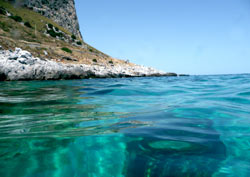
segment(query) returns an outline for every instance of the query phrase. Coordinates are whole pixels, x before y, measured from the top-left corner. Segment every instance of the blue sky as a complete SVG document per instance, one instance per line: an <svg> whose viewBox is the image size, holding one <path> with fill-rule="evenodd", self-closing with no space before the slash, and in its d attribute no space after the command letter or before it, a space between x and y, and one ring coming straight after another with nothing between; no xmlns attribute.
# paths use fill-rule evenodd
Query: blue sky
<svg viewBox="0 0 250 177"><path fill-rule="evenodd" d="M154 67L163 71L180 73L197 74L217 74L250 73L250 0L87 0L75 0L81 30L84 40L91 45L109 55L121 59L128 59L132 62Z"/></svg>

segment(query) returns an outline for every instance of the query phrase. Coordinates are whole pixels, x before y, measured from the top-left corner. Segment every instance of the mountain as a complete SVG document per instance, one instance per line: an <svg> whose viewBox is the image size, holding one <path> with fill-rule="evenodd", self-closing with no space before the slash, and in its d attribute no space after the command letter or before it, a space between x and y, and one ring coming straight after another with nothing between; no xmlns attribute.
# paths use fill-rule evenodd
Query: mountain
<svg viewBox="0 0 250 177"><path fill-rule="evenodd" d="M78 19L76 13L75 4L74 0L6 0L10 2L14 5L14 6L19 7L21 6L26 7L42 15L51 19L59 25L66 29L73 34L80 38L82 38L80 33Z"/></svg>
<svg viewBox="0 0 250 177"><path fill-rule="evenodd" d="M76 13L74 0L0 0L0 80L15 80L66 79L75 78L104 77L124 77L147 76L152 76L173 75L173 73L167 73L156 70L152 68L142 66L131 63L127 60L122 60L114 58L96 49L83 41L81 34L79 30L79 25Z"/></svg>
<svg viewBox="0 0 250 177"><path fill-rule="evenodd" d="M118 60L113 58L89 45L83 41L81 34L79 30L79 25L76 13L74 0L0 0L0 45L5 49L11 49L13 50L17 47L29 51L34 56L42 58L46 58L60 62L77 64L108 65L122 62L125 63L125 61Z"/></svg>
<svg viewBox="0 0 250 177"><path fill-rule="evenodd" d="M79 30L79 26L78 19L76 13L75 4L74 0L26 0L24 4L27 7L43 15L44 16L49 18L56 22L59 25L66 29L73 34L80 38L82 38Z"/></svg>

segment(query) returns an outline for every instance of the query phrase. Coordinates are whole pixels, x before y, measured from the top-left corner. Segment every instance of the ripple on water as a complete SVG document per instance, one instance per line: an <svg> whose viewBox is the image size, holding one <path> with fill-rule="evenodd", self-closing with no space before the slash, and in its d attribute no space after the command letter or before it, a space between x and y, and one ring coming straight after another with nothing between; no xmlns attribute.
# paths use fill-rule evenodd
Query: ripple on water
<svg viewBox="0 0 250 177"><path fill-rule="evenodd" d="M62 176L126 176L130 177L137 176L250 176L249 164L250 122L250 96L249 91L250 75L221 75L219 76L198 76L169 78L165 77L114 79L94 79L90 80L15 82L2 82L0 89L0 177L19 176Z"/></svg>

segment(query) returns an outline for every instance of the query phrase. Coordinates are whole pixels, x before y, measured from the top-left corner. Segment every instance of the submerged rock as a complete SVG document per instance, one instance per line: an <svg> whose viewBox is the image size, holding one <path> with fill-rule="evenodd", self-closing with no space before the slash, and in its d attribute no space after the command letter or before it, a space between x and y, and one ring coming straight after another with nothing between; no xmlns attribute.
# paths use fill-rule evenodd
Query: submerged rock
<svg viewBox="0 0 250 177"><path fill-rule="evenodd" d="M8 50L4 50L0 52L0 72L1 80L6 80L10 81L15 80L48 80L71 79L78 79L95 77L96 78L134 77L151 76L178 76L174 73L167 73L156 70L152 68L138 65L131 66L127 65L117 65L113 67L97 66L88 65L82 64L67 64L59 63L52 61L33 57L30 52L23 50L17 47L14 52Z"/></svg>
<svg viewBox="0 0 250 177"><path fill-rule="evenodd" d="M124 129L123 134L131 139L136 139L127 143L127 158L126 162L127 166L124 170L126 172L125 176L135 177L140 176L201 176L208 177L212 176L220 166L221 162L226 159L226 147L220 139L219 133L214 129L212 120L207 119L177 118L173 117L169 114L163 112L157 114L140 116L131 118L133 120L140 120L146 122L156 120L167 120L162 122L158 126L155 122L153 126L142 126L130 129Z"/></svg>

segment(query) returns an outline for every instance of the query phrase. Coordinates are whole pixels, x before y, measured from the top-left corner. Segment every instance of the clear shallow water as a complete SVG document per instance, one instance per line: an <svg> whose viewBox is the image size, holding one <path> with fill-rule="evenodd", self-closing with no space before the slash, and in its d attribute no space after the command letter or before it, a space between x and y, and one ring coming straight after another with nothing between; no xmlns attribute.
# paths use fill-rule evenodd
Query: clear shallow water
<svg viewBox="0 0 250 177"><path fill-rule="evenodd" d="M223 75L219 76L196 76L177 78L142 78L81 80L64 81L0 82L0 177L6 177L18 176L23 177L37 177L52 176L65 177L72 176L107 177L112 176L116 177L123 176L133 177L150 176L250 176L250 75Z"/></svg>

